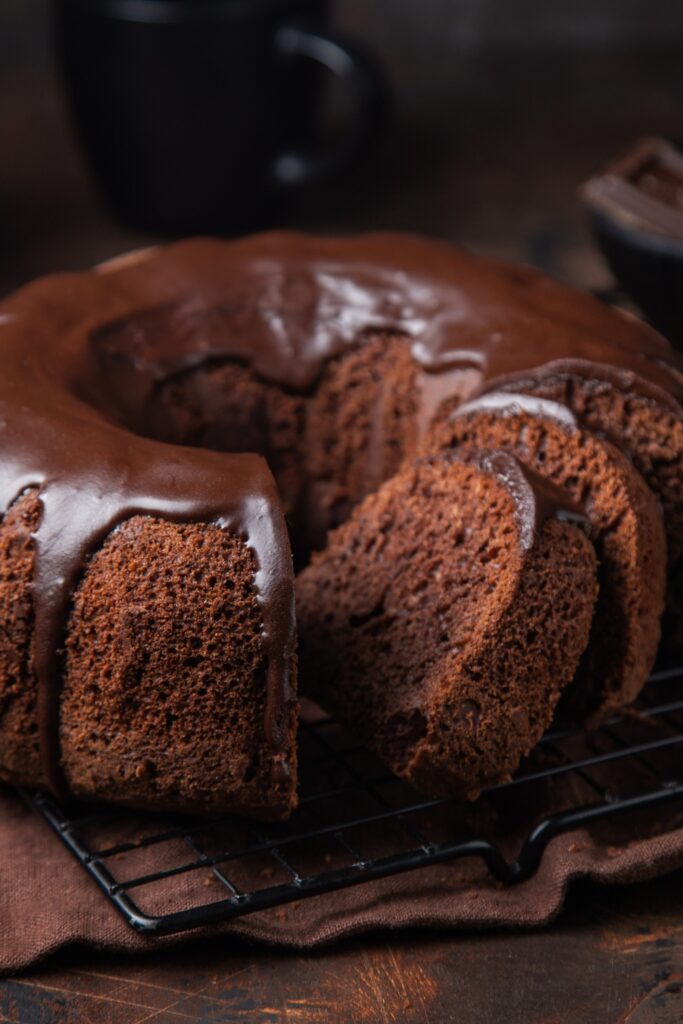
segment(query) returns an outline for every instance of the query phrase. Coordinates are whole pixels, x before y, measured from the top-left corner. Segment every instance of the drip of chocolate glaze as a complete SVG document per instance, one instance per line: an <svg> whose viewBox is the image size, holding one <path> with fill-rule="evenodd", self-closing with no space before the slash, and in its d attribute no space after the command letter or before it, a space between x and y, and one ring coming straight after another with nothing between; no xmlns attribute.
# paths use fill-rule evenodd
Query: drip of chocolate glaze
<svg viewBox="0 0 683 1024"><path fill-rule="evenodd" d="M72 594L87 559L110 530L135 513L149 513L173 521L213 521L242 535L255 552L268 674L266 732L276 748L281 742L276 710L288 694L288 670L294 639L292 570L283 513L271 474L259 456L226 454L162 444L144 437L148 400L165 380L215 359L247 363L261 377L291 391L310 391L328 360L357 345L371 331L405 335L419 369L423 404L448 397L433 382L447 372L462 385L462 369L468 381L463 397L524 372L542 374L559 365L592 376L597 368L620 388L626 382L679 412L683 396L683 364L662 338L644 326L528 269L507 267L467 256L444 244L409 236L378 234L358 238L322 239L278 232L230 243L203 241L180 243L96 272L54 275L29 285L4 301L0 326L0 504L4 512L25 488L39 487L44 512L35 535L35 662L38 679L42 757L52 785L59 786L57 705L59 690L59 657Z"/></svg>
<svg viewBox="0 0 683 1024"><path fill-rule="evenodd" d="M482 395L458 407L451 415L451 421L484 412L492 412L501 417L518 415L524 413L533 417L552 421L568 431L580 430L578 422L570 409L554 401L511 392L490 392ZM589 522L584 510L568 493L548 479L522 463L508 452L496 452L496 460L503 455L517 463L519 472L515 471L511 479L516 480L521 472L528 486L533 489L537 510L537 525L550 517L588 527Z"/></svg>
<svg viewBox="0 0 683 1024"><path fill-rule="evenodd" d="M513 498L520 528L520 543L523 550L531 550L543 524L551 517L587 529L588 520L584 511L567 492L522 463L511 453L501 450L486 450L477 453L465 460L475 464L484 471L499 478Z"/></svg>
<svg viewBox="0 0 683 1024"><path fill-rule="evenodd" d="M467 417L478 412L494 412L501 416L512 416L525 413L533 417L538 417L552 420L565 428L573 431L579 429L577 419L568 407L554 401L530 395L506 391L485 393L459 406L451 415L451 420Z"/></svg>

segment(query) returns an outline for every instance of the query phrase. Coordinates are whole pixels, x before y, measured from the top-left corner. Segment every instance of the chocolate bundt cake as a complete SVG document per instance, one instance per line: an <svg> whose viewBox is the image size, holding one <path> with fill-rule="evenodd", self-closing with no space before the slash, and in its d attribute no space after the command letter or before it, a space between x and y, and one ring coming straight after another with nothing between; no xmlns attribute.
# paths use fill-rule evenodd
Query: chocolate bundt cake
<svg viewBox="0 0 683 1024"><path fill-rule="evenodd" d="M284 816L295 802L295 640L292 567L285 515L300 563L353 508L417 452L433 423L482 390L514 381L551 382L560 367L583 381L607 381L614 392L668 412L651 478L666 504L669 537L676 535L683 385L680 360L662 339L643 325L532 271L478 260L439 242L391 234L333 240L277 232L233 242L191 241L143 253L92 272L56 275L37 281L6 299L0 308L0 675L0 770L4 778L93 799L113 799L135 805ZM635 433L615 403L613 427L624 436Z"/></svg>
<svg viewBox="0 0 683 1024"><path fill-rule="evenodd" d="M431 439L433 448L448 447L461 454L485 447L505 450L564 490L585 511L598 555L600 590L593 623L592 636L576 677L564 696L568 705L595 718L604 716L635 699L647 679L656 657L660 633L660 618L664 605L666 546L660 505L630 461L608 441L579 427L571 411L557 403L524 395L490 393L460 407L445 421L434 427Z"/></svg>
<svg viewBox="0 0 683 1024"><path fill-rule="evenodd" d="M524 471L515 459L500 451L465 463L444 452L412 462L355 509L348 521L331 534L327 546L296 579L302 677L312 695L348 725L399 775L427 794L475 797L482 787L507 779L547 728L563 687L570 682L588 640L597 590L595 552L581 528L560 518L575 511L567 496Z"/></svg>

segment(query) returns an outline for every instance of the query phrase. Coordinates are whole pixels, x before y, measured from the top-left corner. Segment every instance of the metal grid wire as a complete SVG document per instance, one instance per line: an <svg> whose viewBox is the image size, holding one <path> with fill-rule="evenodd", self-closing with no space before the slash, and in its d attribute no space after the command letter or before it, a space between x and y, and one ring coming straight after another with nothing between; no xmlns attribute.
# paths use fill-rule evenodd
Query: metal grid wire
<svg viewBox="0 0 683 1024"><path fill-rule="evenodd" d="M506 885L524 881L536 871L548 842L556 835L618 816L627 834L643 816L636 814L683 797L683 666L660 670L652 676L637 710L613 719L595 733L557 729L548 733L512 781L490 788L473 805L453 800L427 800L389 774L373 756L349 739L332 719L318 716L302 723L300 738L301 806L287 824L257 826L236 818L213 820L163 817L109 809L70 818L48 795L24 792L24 799L41 814L132 927L143 932L176 932L246 914L391 875L462 858L482 858L493 877ZM676 807L655 815L654 831L664 831L678 824Z"/></svg>

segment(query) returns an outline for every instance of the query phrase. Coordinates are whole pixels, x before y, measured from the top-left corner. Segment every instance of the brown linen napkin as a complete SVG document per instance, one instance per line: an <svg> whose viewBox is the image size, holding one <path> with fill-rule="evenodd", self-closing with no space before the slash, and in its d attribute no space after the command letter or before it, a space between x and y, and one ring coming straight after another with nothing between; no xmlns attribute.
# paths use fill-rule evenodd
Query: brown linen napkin
<svg viewBox="0 0 683 1024"><path fill-rule="evenodd" d="M231 934L295 949L308 948L372 929L429 926L453 927L538 926L550 921L560 910L569 881L582 875L607 883L626 883L642 880L683 866L683 830L677 818L670 817L671 830L655 836L652 821L636 832L631 824L627 842L612 828L575 832L553 839L534 878L522 884L506 888L491 879L478 859L439 865L244 917L213 928L212 934ZM177 936L151 937L137 934L128 926L50 830L11 789L0 787L0 973L10 973L26 967L57 950L78 943L109 951L132 951L150 949L208 933L203 929ZM174 893L181 901L192 898L192 886L208 882L186 875Z"/></svg>

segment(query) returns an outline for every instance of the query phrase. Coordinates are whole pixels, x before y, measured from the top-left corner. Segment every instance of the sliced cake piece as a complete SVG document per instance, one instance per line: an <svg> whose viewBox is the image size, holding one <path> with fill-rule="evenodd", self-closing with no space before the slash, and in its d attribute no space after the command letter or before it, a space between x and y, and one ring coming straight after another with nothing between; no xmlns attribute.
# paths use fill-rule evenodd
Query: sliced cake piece
<svg viewBox="0 0 683 1024"><path fill-rule="evenodd" d="M349 520L330 535L327 546L297 578L297 599L300 634L300 675L305 689L373 748L393 771L428 794L474 796L485 786L509 777L547 728L563 687L570 682L588 640L597 590L595 550L579 525L564 520L568 499L503 452L488 454L469 464L443 452L410 463L355 509Z"/></svg>
<svg viewBox="0 0 683 1024"><path fill-rule="evenodd" d="M565 490L586 512L600 563L600 591L590 642L574 682L563 702L567 710L590 716L596 721L637 697L654 663L660 635L660 620L664 605L666 550L661 507L630 460L611 443L581 428L570 410L563 405L525 395L491 393L459 408L447 423L436 427L429 442L436 447L452 447L463 456L480 448L496 446L511 452L522 462Z"/></svg>
<svg viewBox="0 0 683 1024"><path fill-rule="evenodd" d="M613 371L605 374L597 365L591 365L583 375L574 368L555 366L535 375L521 377L502 390L533 395L562 403L571 409L581 426L610 439L628 455L662 505L668 552L667 639L679 647L683 647L683 410L673 397L645 384L624 372L616 385Z"/></svg>
<svg viewBox="0 0 683 1024"><path fill-rule="evenodd" d="M60 691L59 730L61 767L70 793L86 801L105 801L139 808L212 814L232 812L267 820L286 818L296 805L297 751L296 655L291 658L291 692L275 693L272 719L278 742L267 734L269 692L262 636L262 610L255 584L255 556L241 538L212 523L173 523L149 516L134 516L115 529L90 559L75 594L69 618ZM19 497L0 526L0 610L4 627L0 658L0 779L16 784L47 788L39 744L41 719L35 664L33 581L35 566L35 533L41 518L41 499L34 489Z"/></svg>

